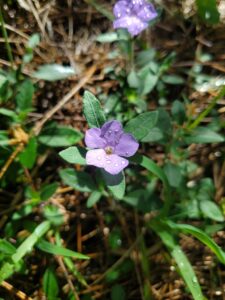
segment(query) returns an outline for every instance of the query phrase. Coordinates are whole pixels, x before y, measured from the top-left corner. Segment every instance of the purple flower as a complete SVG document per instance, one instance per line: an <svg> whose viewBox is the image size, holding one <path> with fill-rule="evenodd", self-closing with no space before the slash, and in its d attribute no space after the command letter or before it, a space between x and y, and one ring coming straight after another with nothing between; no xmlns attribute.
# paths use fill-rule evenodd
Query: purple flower
<svg viewBox="0 0 225 300"><path fill-rule="evenodd" d="M151 4L146 0L120 0L115 4L114 9L114 15L116 19L114 20L113 25L115 29L122 28L126 28L132 36L138 35L141 32L148 27L148 22L152 20L157 17L157 13L153 5Z"/></svg>
<svg viewBox="0 0 225 300"><path fill-rule="evenodd" d="M121 172L124 168L128 166L129 161L123 157L129 157L134 155L140 145L138 143L131 134L125 133L123 131L121 123L115 120L106 122L106 123L100 128L92 128L86 131L85 138L85 143L87 147L92 149L87 152L86 157L86 163L97 167L102 168L110 174L115 175Z"/></svg>

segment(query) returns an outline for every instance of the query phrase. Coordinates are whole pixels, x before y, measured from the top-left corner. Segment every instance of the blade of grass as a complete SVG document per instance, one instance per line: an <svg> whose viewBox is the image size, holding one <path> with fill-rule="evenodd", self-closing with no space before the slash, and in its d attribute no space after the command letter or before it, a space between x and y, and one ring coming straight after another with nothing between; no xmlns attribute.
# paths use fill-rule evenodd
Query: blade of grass
<svg viewBox="0 0 225 300"><path fill-rule="evenodd" d="M181 231L181 232L192 235L204 244L213 251L213 252L217 257L221 263L225 264L225 253L220 246L217 245L213 240L213 239L200 229L195 227L191 225L183 224L176 224L168 220L167 222L166 220L166 224L168 224L170 228Z"/></svg>
<svg viewBox="0 0 225 300"><path fill-rule="evenodd" d="M203 300L205 299L202 293L202 291L197 278L192 267L192 266L187 257L175 239L173 235L169 230L171 229L162 224L158 221L151 221L150 226L160 237L162 241L166 246L170 254L174 259L177 265L179 271L190 292L192 295L194 300Z"/></svg>
<svg viewBox="0 0 225 300"><path fill-rule="evenodd" d="M220 91L218 95L213 98L206 109L201 113L200 114L187 128L187 129L192 130L196 128L201 122L212 110L216 104L218 100L220 100L223 96L224 98L225 92L225 86L223 86Z"/></svg>
<svg viewBox="0 0 225 300"><path fill-rule="evenodd" d="M2 31L3 36L5 40L6 49L9 60L11 64L12 69L13 67L13 57L11 48L8 40L8 36L5 26L2 10L3 5L2 0L0 0L0 20Z"/></svg>

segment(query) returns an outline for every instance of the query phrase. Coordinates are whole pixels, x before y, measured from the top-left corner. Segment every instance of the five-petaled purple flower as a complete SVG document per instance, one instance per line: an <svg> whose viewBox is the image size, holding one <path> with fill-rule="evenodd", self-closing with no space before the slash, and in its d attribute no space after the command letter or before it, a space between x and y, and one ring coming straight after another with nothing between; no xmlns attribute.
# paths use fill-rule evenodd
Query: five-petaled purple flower
<svg viewBox="0 0 225 300"><path fill-rule="evenodd" d="M153 5L146 0L119 0L115 5L113 10L115 18L113 25L115 29L122 28L126 28L132 36L138 35L141 32L148 27L148 22L152 20L157 17L157 13Z"/></svg>
<svg viewBox="0 0 225 300"><path fill-rule="evenodd" d="M129 161L123 157L129 157L134 155L138 148L139 144L131 134L125 133L123 131L121 123L115 120L106 122L101 128L92 128L86 131L85 138L85 143L88 148L92 149L87 152L86 157L86 163L97 167L102 168L110 174L115 175L121 172L124 168L128 166Z"/></svg>

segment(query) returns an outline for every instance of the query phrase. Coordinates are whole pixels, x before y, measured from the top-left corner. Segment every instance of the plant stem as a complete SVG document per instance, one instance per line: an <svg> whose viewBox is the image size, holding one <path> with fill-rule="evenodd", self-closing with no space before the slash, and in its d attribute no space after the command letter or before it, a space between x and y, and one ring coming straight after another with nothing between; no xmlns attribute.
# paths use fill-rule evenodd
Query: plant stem
<svg viewBox="0 0 225 300"><path fill-rule="evenodd" d="M107 18L111 21L113 21L114 18L112 13L110 12L106 9L100 5L94 0L85 0L86 3L91 5L98 11Z"/></svg>
<svg viewBox="0 0 225 300"><path fill-rule="evenodd" d="M194 122L190 124L187 128L190 130L191 130L195 129L208 114L209 114L216 104L218 100L222 98L225 94L225 86L223 86L220 91L218 95L214 97L210 103L209 104L207 108L201 113L200 114Z"/></svg>
<svg viewBox="0 0 225 300"><path fill-rule="evenodd" d="M12 69L13 67L13 57L10 45L8 40L8 36L7 32L5 28L4 20L2 10L2 0L0 0L0 20L2 31L3 36L5 40L5 44L7 52L8 57L11 64Z"/></svg>

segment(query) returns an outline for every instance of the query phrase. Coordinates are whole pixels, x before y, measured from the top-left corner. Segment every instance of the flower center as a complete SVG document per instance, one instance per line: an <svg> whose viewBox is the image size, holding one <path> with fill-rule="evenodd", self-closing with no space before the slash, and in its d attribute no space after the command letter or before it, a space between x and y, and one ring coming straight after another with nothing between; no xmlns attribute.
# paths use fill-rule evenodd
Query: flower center
<svg viewBox="0 0 225 300"><path fill-rule="evenodd" d="M111 154L113 153L113 148L109 146L108 145L105 149L106 154L110 155Z"/></svg>

